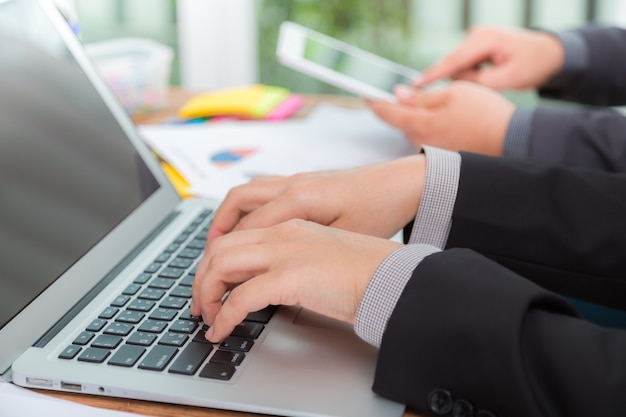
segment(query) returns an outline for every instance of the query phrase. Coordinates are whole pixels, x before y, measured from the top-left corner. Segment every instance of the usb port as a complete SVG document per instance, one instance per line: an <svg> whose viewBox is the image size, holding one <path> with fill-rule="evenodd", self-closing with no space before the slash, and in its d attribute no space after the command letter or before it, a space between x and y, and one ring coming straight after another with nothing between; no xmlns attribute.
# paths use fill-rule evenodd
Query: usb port
<svg viewBox="0 0 626 417"><path fill-rule="evenodd" d="M82 385L80 384L64 382L65 381L61 381L61 388L66 390L75 391L82 391Z"/></svg>

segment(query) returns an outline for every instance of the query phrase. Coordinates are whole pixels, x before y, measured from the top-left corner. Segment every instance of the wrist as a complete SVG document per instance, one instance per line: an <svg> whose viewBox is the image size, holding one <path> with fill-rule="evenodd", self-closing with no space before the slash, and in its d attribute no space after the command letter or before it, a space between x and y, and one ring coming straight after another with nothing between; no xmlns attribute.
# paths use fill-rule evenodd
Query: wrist
<svg viewBox="0 0 626 417"><path fill-rule="evenodd" d="M421 202L423 193L426 174L426 156L422 153L417 154L395 160L390 163L394 165L393 171L384 174L391 180L386 183L388 189L384 197L388 199L386 206L394 208L393 215L398 221L399 228L413 220Z"/></svg>
<svg viewBox="0 0 626 417"><path fill-rule="evenodd" d="M538 84L538 86L544 85L550 80L562 72L565 62L565 50L560 37L553 33L543 32L538 34L541 40L537 46L538 51L537 55L540 56L543 63L544 71L543 77Z"/></svg>

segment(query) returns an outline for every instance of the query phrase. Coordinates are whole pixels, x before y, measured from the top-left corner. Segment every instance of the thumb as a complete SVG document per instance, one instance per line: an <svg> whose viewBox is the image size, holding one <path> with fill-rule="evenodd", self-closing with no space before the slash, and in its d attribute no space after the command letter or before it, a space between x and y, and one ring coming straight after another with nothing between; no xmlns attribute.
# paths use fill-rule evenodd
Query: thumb
<svg viewBox="0 0 626 417"><path fill-rule="evenodd" d="M399 85L394 88L394 93L399 103L405 105L413 107L422 107L428 109L439 107L447 102L449 94L446 89L425 91L404 85Z"/></svg>
<svg viewBox="0 0 626 417"><path fill-rule="evenodd" d="M442 90L425 91L421 91L415 95L413 102L413 107L420 107L426 109L433 109L441 106L447 103L449 95L448 89L440 89Z"/></svg>

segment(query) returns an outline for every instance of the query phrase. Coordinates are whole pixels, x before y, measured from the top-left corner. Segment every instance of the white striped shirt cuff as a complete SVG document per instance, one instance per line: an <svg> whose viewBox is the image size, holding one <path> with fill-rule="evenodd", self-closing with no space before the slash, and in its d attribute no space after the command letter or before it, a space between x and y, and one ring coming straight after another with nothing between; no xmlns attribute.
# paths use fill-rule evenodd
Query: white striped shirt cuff
<svg viewBox="0 0 626 417"><path fill-rule="evenodd" d="M415 221L409 244L394 251L379 265L368 285L358 307L355 319L355 331L360 338L375 346L380 346L387 323L402 293L414 270L425 257L444 249L451 226L451 217L456 198L460 173L461 156L457 153L429 147L424 147L427 159L426 179L421 201Z"/></svg>

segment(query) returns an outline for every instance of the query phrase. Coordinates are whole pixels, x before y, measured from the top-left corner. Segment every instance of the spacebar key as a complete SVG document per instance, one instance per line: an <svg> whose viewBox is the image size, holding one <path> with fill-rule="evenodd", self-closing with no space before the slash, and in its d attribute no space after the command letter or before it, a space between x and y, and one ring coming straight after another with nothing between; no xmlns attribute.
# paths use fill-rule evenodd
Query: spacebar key
<svg viewBox="0 0 626 417"><path fill-rule="evenodd" d="M192 342L185 348L170 368L168 372L178 374L191 375L195 374L201 365L211 352L213 348L211 344Z"/></svg>

